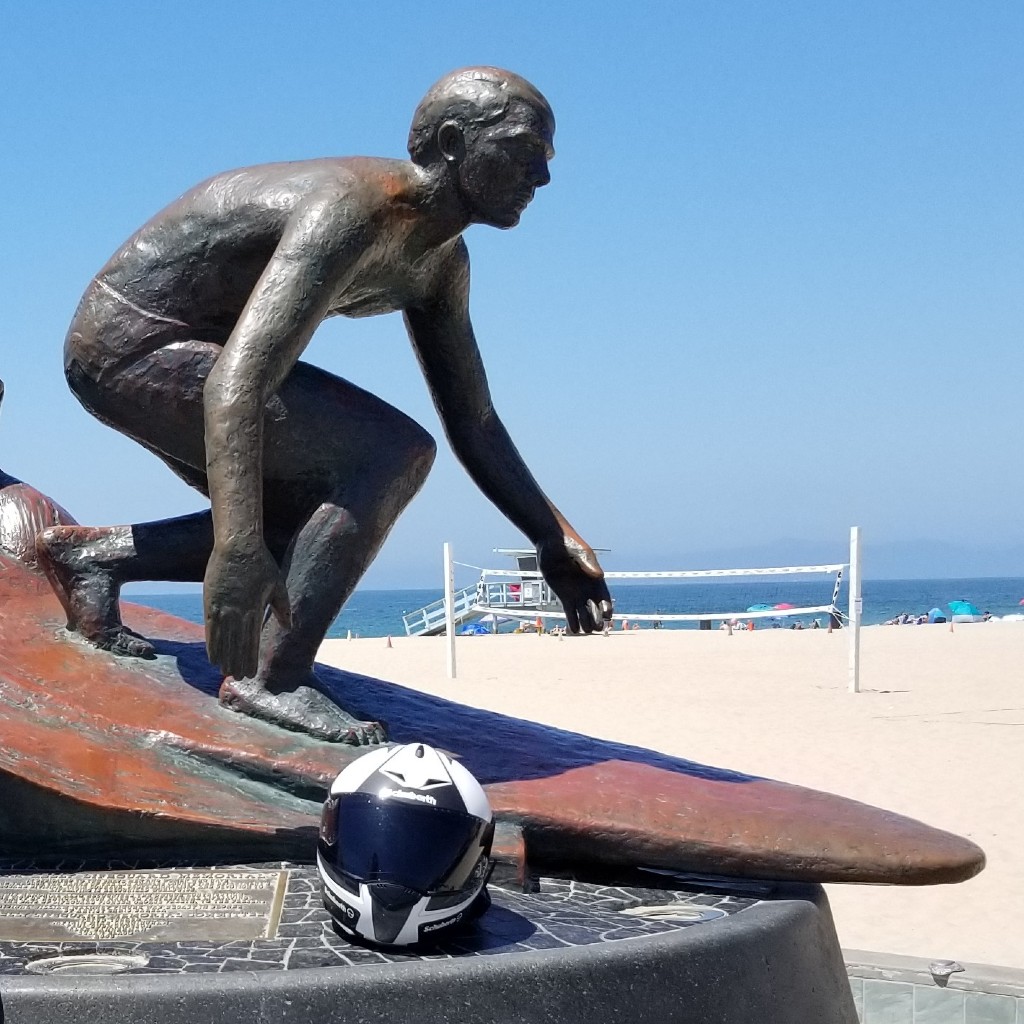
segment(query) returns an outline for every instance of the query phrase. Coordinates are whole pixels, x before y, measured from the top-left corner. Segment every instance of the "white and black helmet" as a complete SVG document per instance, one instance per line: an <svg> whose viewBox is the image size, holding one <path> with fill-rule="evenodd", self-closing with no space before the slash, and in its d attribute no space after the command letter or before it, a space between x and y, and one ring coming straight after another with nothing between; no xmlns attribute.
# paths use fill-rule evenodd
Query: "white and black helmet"
<svg viewBox="0 0 1024 1024"><path fill-rule="evenodd" d="M491 869L492 813L482 786L464 766L424 743L374 749L351 763L335 778L324 806L318 843L317 866L323 886L324 903L336 926L348 935L380 945L409 945L431 939L476 917L488 904L485 887Z"/></svg>

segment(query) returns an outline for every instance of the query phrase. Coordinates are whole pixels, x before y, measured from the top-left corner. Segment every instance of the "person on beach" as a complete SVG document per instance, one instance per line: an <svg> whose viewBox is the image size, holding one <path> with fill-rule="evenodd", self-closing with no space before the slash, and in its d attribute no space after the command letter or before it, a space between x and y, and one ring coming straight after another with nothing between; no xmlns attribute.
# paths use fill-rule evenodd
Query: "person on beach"
<svg viewBox="0 0 1024 1024"><path fill-rule="evenodd" d="M65 347L65 373L72 391L91 414L139 442L212 503L209 511L158 522L104 528L56 527L41 533L38 546L43 566L66 611L69 630L115 655L152 657L154 646L122 625L117 602L122 583L140 580L203 581L207 651L225 675L220 699L227 707L332 740L372 743L383 735L377 723L361 723L329 701L312 670L325 633L431 468L436 444L423 428L376 396L298 359L320 323L329 316L361 317L399 311L451 445L477 485L537 548L541 572L563 605L570 633L601 631L613 614L609 593L596 555L538 486L494 409L468 312L469 256L461 233L473 223L511 229L549 175L555 121L547 100L525 79L499 68L477 67L455 71L434 84L416 110L409 138L410 161L357 157L274 164L223 173L193 188L147 223L120 248L90 283L71 324Z"/></svg>

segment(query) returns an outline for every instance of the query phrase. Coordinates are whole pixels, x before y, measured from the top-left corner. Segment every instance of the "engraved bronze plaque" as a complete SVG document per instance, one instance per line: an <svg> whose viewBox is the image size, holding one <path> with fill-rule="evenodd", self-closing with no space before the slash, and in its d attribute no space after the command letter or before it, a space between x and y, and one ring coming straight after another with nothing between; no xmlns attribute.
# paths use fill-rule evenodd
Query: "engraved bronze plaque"
<svg viewBox="0 0 1024 1024"><path fill-rule="evenodd" d="M0 877L0 941L128 940L133 941L229 940L275 937L287 882L287 871L180 869L164 871L152 870L10 875Z"/></svg>

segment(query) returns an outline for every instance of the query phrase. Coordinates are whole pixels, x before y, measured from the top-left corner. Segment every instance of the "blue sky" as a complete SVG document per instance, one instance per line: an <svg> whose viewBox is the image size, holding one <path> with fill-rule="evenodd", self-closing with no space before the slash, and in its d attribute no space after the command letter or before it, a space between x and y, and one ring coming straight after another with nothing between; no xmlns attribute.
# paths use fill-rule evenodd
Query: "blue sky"
<svg viewBox="0 0 1024 1024"><path fill-rule="evenodd" d="M411 112L428 85L451 68L479 62L507 66L530 79L549 97L558 121L552 179L511 233L476 226L466 234L473 260L472 314L498 409L542 486L592 545L610 548L606 568L691 568L717 560L843 559L850 524L864 529L867 575L1024 574L1024 475L1021 471L1024 307L1024 60L1024 6L1018 2L705 2L482 5L478 3L45 3L0 8L1 182L6 201L0 262L0 374L9 389L0 424L0 466L52 494L85 523L138 521L195 510L202 502L150 455L89 417L66 389L61 370L62 338L84 287L121 240L197 180L234 166L328 155L402 156ZM376 392L424 424L443 443L434 471L366 578L367 587L434 585L446 539L462 562L494 564L491 549L521 540L450 457L398 317L325 323L305 357Z"/></svg>

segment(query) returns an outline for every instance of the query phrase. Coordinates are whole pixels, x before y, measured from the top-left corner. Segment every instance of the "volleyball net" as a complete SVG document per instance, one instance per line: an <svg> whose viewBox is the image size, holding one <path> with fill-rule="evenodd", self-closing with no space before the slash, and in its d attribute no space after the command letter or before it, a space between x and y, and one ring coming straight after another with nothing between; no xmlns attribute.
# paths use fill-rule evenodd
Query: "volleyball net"
<svg viewBox="0 0 1024 1024"><path fill-rule="evenodd" d="M839 626L847 617L839 604L848 563L815 565L693 570L609 571L604 574L614 601L616 618L632 623L671 624L761 621L791 623L815 616L828 616L832 625ZM560 605L538 571L518 569L481 569L474 603L482 612L500 610L502 615L523 620L564 618Z"/></svg>
<svg viewBox="0 0 1024 1024"><path fill-rule="evenodd" d="M799 625L823 626L816 616L827 616L827 626L846 627L850 642L849 685L851 692L859 691L860 631L863 608L861 594L861 540L859 527L851 527L849 562L814 565L725 569L637 571L606 571L605 577L614 601L614 614L619 623L663 625L696 623L706 629L717 623L724 625ZM507 569L491 569L455 562L445 544L445 598L437 604L452 644L455 623L471 616L489 618L496 627L501 618L554 625L565 618L563 609L538 569L535 551L504 551L515 556L518 564ZM456 594L454 586L455 565L480 573L476 585ZM454 647L449 648L449 672L454 677Z"/></svg>

